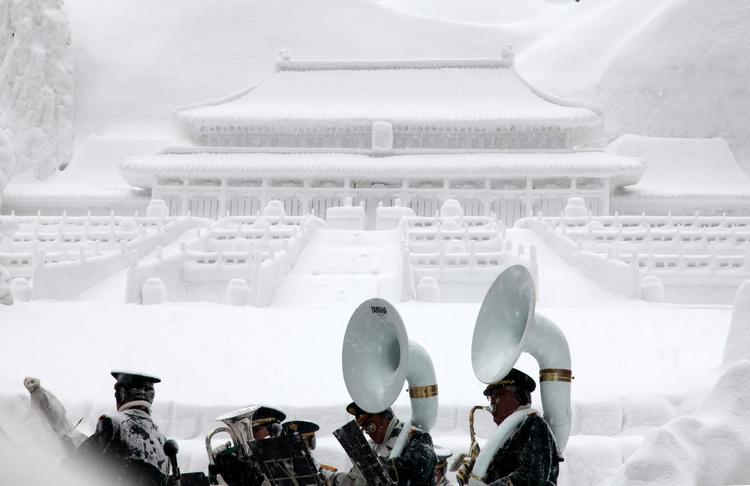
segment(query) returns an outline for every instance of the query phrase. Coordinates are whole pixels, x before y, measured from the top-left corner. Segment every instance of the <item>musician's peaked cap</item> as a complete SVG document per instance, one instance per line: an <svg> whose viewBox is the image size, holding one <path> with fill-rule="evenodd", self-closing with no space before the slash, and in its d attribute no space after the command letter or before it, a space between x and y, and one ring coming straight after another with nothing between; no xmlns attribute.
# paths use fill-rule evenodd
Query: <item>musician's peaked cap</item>
<svg viewBox="0 0 750 486"><path fill-rule="evenodd" d="M359 406L355 402L351 402L346 408L346 411L350 414L354 416L355 420L360 427L369 417L373 416L388 417L394 415L390 407L382 411L373 413L366 411Z"/></svg>
<svg viewBox="0 0 750 486"><path fill-rule="evenodd" d="M438 464L441 464L447 461L453 454L452 450L448 449L435 445L434 448L434 452L438 459Z"/></svg>
<svg viewBox="0 0 750 486"><path fill-rule="evenodd" d="M282 424L283 431L286 433L298 433L303 436L317 432L320 428L317 424L307 421L297 420L295 421L289 421Z"/></svg>
<svg viewBox="0 0 750 486"><path fill-rule="evenodd" d="M492 396L500 387L513 385L517 387L518 389L526 391L529 393L533 392L536 388L536 382L528 375L517 369L512 368L508 374L500 380L487 386L483 393L486 396Z"/></svg>
<svg viewBox="0 0 750 486"><path fill-rule="evenodd" d="M260 406L252 415L252 426L259 426L274 422L278 422L280 423L284 421L286 417L285 413L277 409L267 406Z"/></svg>
<svg viewBox="0 0 750 486"><path fill-rule="evenodd" d="M117 385L121 385L127 387L140 387L149 386L153 387L153 384L162 382L160 378L140 373L136 373L127 371L112 371L111 374L117 381Z"/></svg>

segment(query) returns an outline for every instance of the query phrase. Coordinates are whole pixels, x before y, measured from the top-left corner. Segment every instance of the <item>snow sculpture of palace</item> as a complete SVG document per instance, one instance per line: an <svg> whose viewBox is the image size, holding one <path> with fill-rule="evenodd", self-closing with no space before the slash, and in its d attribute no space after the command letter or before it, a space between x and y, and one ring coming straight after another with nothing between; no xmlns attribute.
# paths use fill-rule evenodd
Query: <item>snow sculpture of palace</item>
<svg viewBox="0 0 750 486"><path fill-rule="evenodd" d="M313 214L324 219L327 208L341 206L347 197L352 197L355 205L362 205L372 225L378 205L391 206L398 198L418 216L434 216L442 203L451 198L458 200L469 217L495 214L506 224L541 211L547 215L559 214L570 196L581 196L595 215L610 214L610 196L617 187L637 182L644 169L640 160L601 151L601 117L590 108L548 96L525 83L515 72L512 51L506 48L500 59L459 60L339 61L293 61L283 52L272 73L258 84L225 98L175 109L178 123L193 145L167 149L155 154L124 159L119 169L129 184L151 191L151 198L166 200L172 214L215 218L256 214L270 200L282 200L288 215Z"/></svg>

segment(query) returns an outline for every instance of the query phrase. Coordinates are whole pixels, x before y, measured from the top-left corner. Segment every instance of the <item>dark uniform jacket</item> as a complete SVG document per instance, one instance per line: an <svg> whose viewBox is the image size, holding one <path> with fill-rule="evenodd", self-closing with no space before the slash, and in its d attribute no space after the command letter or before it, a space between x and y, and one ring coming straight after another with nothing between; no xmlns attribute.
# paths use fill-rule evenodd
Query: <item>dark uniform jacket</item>
<svg viewBox="0 0 750 486"><path fill-rule="evenodd" d="M512 435L496 453L488 469L485 482L493 486L548 486L557 484L560 458L555 440L549 427L542 417L534 413L527 416Z"/></svg>
<svg viewBox="0 0 750 486"><path fill-rule="evenodd" d="M392 460L387 460L403 427L401 422L394 418L388 428L386 440L381 444L371 444L375 452L385 463L390 475L397 480L398 486L434 486L434 470L437 463L437 458L434 452L431 436L427 433L417 430L413 430L400 456ZM337 486L366 486L366 481L357 468L353 467L348 473L336 473L332 479L332 485Z"/></svg>
<svg viewBox="0 0 750 486"><path fill-rule="evenodd" d="M434 486L434 470L437 463L437 459L430 434L417 429L413 429L401 454L396 458L389 461L394 471L398 486ZM403 428L403 424L398 424L393 430L390 437L398 437Z"/></svg>
<svg viewBox="0 0 750 486"><path fill-rule="evenodd" d="M95 461L104 475L112 478L112 484L126 484L130 486L162 486L166 484L169 471L169 462L164 450L165 437L158 429L147 412L135 408L109 416L105 415L101 416L97 424L96 432L82 443L78 450L77 457Z"/></svg>

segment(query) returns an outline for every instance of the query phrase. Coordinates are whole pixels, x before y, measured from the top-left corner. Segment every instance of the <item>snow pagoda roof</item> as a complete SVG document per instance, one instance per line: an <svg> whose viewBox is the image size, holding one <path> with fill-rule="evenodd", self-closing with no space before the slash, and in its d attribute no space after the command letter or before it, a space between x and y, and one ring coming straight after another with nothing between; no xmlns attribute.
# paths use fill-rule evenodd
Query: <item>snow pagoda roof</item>
<svg viewBox="0 0 750 486"><path fill-rule="evenodd" d="M259 83L226 98L177 108L176 115L182 126L194 129L205 125L238 123L252 121L347 120L366 121L383 120L392 122L449 121L544 122L563 124L586 125L599 123L599 116L581 103L564 101L536 90L519 77L514 68L512 54L506 51L501 59L448 60L336 61L300 61L282 60L276 63L274 71Z"/></svg>
<svg viewBox="0 0 750 486"><path fill-rule="evenodd" d="M632 184L638 181L645 167L638 159L597 151L568 152L444 153L397 155L381 157L352 153L282 153L252 152L234 149L217 149L209 152L199 149L173 149L150 155L126 158L120 165L120 170L127 182L138 187L151 188L155 181L154 175L181 177L191 176L200 177L332 177L434 177L520 177L553 175L611 178L616 185Z"/></svg>

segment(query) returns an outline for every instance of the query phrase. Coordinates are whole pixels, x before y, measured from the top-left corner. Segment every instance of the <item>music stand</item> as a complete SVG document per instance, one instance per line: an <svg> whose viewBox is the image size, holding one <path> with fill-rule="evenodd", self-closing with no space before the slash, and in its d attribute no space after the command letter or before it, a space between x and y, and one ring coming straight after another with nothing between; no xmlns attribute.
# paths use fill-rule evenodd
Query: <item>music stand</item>
<svg viewBox="0 0 750 486"><path fill-rule="evenodd" d="M333 434L338 440L353 463L358 469L369 486L393 486L396 484L387 473L380 461L377 455L365 438L356 422L352 420L340 428L334 431Z"/></svg>
<svg viewBox="0 0 750 486"><path fill-rule="evenodd" d="M311 485L322 486L323 482L318 473L317 468L302 438L297 433L273 438L253 441L249 443L254 459L270 483L275 486L300 486Z"/></svg>

